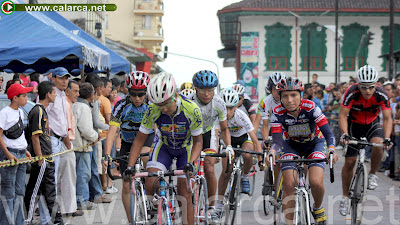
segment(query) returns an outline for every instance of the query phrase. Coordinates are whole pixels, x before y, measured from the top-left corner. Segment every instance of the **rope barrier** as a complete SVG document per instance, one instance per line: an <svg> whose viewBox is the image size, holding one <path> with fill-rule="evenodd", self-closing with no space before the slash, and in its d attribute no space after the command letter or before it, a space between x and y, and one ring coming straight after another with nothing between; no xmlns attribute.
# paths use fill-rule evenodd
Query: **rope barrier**
<svg viewBox="0 0 400 225"><path fill-rule="evenodd" d="M55 153L48 155L39 156L33 157L30 159L28 157L19 159L18 161L10 160L8 160L0 161L0 168L19 165L23 164L32 163L42 160L47 160L45 161L51 162L54 160L53 157L62 155L70 152L75 151L86 148L92 145L93 143L91 144L87 144L87 145L76 148L71 149L59 152L60 153ZM104 138L102 138L98 141L101 141L105 139L105 136Z"/></svg>

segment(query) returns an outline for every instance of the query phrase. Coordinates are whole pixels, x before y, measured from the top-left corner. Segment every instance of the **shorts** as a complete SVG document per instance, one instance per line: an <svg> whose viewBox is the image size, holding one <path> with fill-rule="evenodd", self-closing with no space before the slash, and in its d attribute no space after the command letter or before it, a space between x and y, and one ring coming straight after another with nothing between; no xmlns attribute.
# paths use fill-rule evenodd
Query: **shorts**
<svg viewBox="0 0 400 225"><path fill-rule="evenodd" d="M324 138L320 138L315 140L312 142L304 144L291 141L283 141L283 147L280 153L280 160L288 160L293 159L294 156L304 157L308 159L317 159L322 158L320 159L326 158L327 150L326 142ZM281 163L281 169L282 171L290 169L295 170L297 165L294 163ZM319 163L309 163L307 167L318 166L323 169L326 167L324 162Z"/></svg>
<svg viewBox="0 0 400 225"><path fill-rule="evenodd" d="M154 143L154 147L152 153L151 153L149 162L147 164L147 168L156 168L160 170L165 171L169 170L172 164L173 159L176 158L176 170L182 170L187 163L189 162L191 154L191 145L181 148L172 148L166 145L156 136ZM186 176L177 176L184 178Z"/></svg>
<svg viewBox="0 0 400 225"><path fill-rule="evenodd" d="M209 131L205 133L202 135L203 139L203 151L208 150L209 153L217 153L217 142L216 138L215 129L214 128ZM212 152L209 152L210 151Z"/></svg>
<svg viewBox="0 0 400 225"><path fill-rule="evenodd" d="M121 156L129 155L132 144L133 143L127 142L126 142L123 140L121 140L121 144L120 155ZM151 134L149 134L145 142L143 147L151 147L152 144L154 139L155 134L153 133ZM123 160L119 160L121 174L123 174L127 167L128 163L128 161Z"/></svg>
<svg viewBox="0 0 400 225"><path fill-rule="evenodd" d="M378 119L367 125L355 123L349 123L349 135L358 139L362 137L366 137L368 141L375 137L379 137L383 139L384 139L384 132L379 123ZM345 157L356 157L358 154L359 146L355 145L348 145L348 148Z"/></svg>
<svg viewBox="0 0 400 225"><path fill-rule="evenodd" d="M246 133L238 137L235 137L231 136L231 145L234 147L242 148L244 144L248 142L252 144L254 143L250 140L250 139L249 135Z"/></svg>

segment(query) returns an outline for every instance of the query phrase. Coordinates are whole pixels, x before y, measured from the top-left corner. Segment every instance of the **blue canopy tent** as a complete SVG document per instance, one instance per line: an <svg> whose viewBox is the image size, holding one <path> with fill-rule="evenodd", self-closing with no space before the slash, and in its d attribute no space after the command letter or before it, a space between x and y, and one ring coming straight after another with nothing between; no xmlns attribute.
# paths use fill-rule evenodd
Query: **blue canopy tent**
<svg viewBox="0 0 400 225"><path fill-rule="evenodd" d="M80 69L84 68L87 73L95 70L102 71L108 71L111 67L110 59L110 54L80 37L75 35L59 24L40 12L14 12L12 15L2 16L0 23L0 60L0 71L4 71L4 69L9 69L15 72L22 72L29 68L31 68L40 73L44 73L53 68L60 66L67 68L70 71L74 69Z"/></svg>
<svg viewBox="0 0 400 225"><path fill-rule="evenodd" d="M97 40L93 37L71 22L62 16L58 13L54 11L48 12L41 12L43 13L48 17L52 19L71 32L80 37L88 41L107 52L110 54L111 66L111 74L125 73L129 74L130 70L130 62L125 59L104 45Z"/></svg>

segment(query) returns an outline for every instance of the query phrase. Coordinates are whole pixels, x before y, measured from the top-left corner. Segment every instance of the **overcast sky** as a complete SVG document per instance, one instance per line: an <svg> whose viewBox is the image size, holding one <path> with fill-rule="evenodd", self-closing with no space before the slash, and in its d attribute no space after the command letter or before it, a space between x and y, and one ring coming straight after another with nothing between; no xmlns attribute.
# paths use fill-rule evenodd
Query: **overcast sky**
<svg viewBox="0 0 400 225"><path fill-rule="evenodd" d="M220 37L219 21L217 15L217 11L227 6L241 0L178 0L164 1L164 14L163 19L164 38L163 49L166 44L170 52L201 58L213 61L218 64L222 88L223 87L231 86L236 80L236 74L235 69L231 67L227 68L222 67L223 59L218 58L217 54L217 50L223 48ZM206 69L216 72L217 70L215 65L211 63L172 55L168 55L167 59L163 62L159 63L160 67L172 74L175 78L178 86L185 81L191 82L192 77L195 72Z"/></svg>

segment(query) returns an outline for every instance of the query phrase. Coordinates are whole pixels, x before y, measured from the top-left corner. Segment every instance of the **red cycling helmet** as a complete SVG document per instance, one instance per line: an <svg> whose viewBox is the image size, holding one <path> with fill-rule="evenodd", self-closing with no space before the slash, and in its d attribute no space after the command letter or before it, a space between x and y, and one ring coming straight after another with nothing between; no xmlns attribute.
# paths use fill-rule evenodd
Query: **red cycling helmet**
<svg viewBox="0 0 400 225"><path fill-rule="evenodd" d="M150 77L146 72L140 71L135 71L127 75L126 80L126 84L129 89L147 89L147 87L150 81Z"/></svg>
<svg viewBox="0 0 400 225"><path fill-rule="evenodd" d="M302 81L297 78L288 77L286 78L281 78L276 87L279 93L280 93L283 91L298 91L303 92L304 88Z"/></svg>

